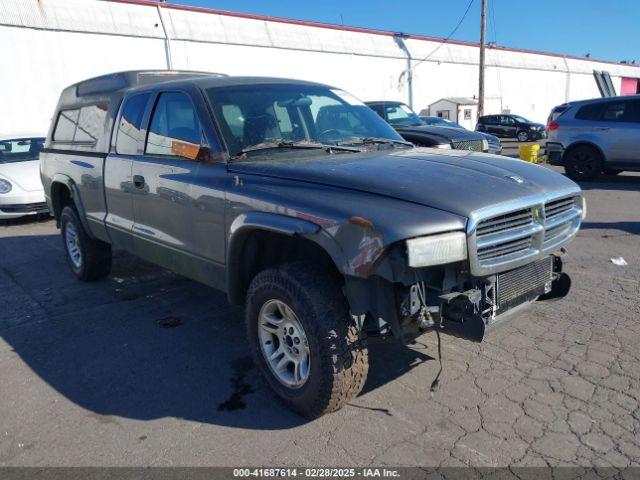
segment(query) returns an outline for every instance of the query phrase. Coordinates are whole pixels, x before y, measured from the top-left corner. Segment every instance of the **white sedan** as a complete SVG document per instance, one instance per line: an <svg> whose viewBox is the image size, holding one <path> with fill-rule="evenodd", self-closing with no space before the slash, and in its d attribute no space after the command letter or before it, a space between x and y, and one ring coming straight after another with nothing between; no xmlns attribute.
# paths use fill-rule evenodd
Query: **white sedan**
<svg viewBox="0 0 640 480"><path fill-rule="evenodd" d="M32 135L0 136L0 220L45 212L48 211L40 176L39 161L39 155L45 140L44 136Z"/></svg>

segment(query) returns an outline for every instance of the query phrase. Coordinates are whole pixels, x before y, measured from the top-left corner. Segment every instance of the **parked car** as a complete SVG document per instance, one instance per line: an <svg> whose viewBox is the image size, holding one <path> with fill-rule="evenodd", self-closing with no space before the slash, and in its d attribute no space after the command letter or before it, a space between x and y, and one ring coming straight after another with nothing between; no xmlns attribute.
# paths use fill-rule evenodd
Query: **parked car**
<svg viewBox="0 0 640 480"><path fill-rule="evenodd" d="M480 133L452 128L434 127L425 124L411 108L404 103L389 101L366 102L366 104L388 123L393 126L403 138L417 146L445 149L453 149L488 152L488 142Z"/></svg>
<svg viewBox="0 0 640 480"><path fill-rule="evenodd" d="M555 107L550 114L548 121L549 137L545 146L549 164L563 165L568 176L573 179L581 181L590 180L600 173L614 175L624 171L640 171L640 95L611 97L572 102Z"/></svg>
<svg viewBox="0 0 640 480"><path fill-rule="evenodd" d="M502 323L535 300L566 295L570 284L558 252L577 233L584 205L579 187L566 177L539 166L467 151L463 163L457 151L415 148L370 109L345 91L316 83L270 78L204 76L185 72L128 72L87 80L63 90L42 155L42 171L47 201L61 230L68 266L80 280L92 281L109 275L113 248L125 250L171 270L226 292L232 304L244 304L249 348L268 385L288 406L311 418L339 408L360 393L368 373L367 337L384 335L405 343L429 328L481 342L487 329Z"/></svg>
<svg viewBox="0 0 640 480"><path fill-rule="evenodd" d="M27 134L0 135L0 219L6 219L47 212L43 187L40 179L39 156L45 140L44 136Z"/></svg>
<svg viewBox="0 0 640 480"><path fill-rule="evenodd" d="M518 115L508 114L502 114L498 115L489 115L480 117L476 126L476 131L492 134L499 137L514 138L521 142L534 141L546 138L547 132L544 125L530 121Z"/></svg>
<svg viewBox="0 0 640 480"><path fill-rule="evenodd" d="M427 116L421 116L419 117L426 125L447 127L467 130L466 128L459 124L450 120L441 117ZM488 146L488 153L500 155L502 151L502 145L498 137L484 132L478 132L487 140Z"/></svg>

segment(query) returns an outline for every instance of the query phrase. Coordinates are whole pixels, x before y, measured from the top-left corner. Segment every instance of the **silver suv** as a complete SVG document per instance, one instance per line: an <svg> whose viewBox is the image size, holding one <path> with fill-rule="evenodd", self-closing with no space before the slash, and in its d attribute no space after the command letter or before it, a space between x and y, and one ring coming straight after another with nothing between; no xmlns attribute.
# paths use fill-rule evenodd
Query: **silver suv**
<svg viewBox="0 0 640 480"><path fill-rule="evenodd" d="M563 165L568 176L575 180L581 181L590 180L600 173L615 175L623 171L640 171L640 95L633 95L572 102L555 107L548 118L548 140L546 146L549 163L553 165Z"/></svg>

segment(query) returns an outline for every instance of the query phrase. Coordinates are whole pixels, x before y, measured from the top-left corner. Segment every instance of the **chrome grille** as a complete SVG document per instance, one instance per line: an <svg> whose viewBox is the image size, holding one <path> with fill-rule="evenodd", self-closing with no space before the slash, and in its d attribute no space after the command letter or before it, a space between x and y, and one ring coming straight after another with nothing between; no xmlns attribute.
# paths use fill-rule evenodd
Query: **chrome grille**
<svg viewBox="0 0 640 480"><path fill-rule="evenodd" d="M466 150L482 152L483 150L483 144L482 140L473 140L469 141L463 141L453 142L453 149Z"/></svg>
<svg viewBox="0 0 640 480"><path fill-rule="evenodd" d="M471 273L476 276L485 276L516 268L532 262L559 247L575 235L580 225L582 212L580 198L574 191L561 197L548 199L543 197L506 212L499 212L493 207L486 216L478 215L479 219L470 222L468 245Z"/></svg>
<svg viewBox="0 0 640 480"><path fill-rule="evenodd" d="M532 242L531 236L525 238L505 243L498 246L493 246L481 248L478 249L478 258L480 261L484 261L497 258L501 258L527 251L531 248Z"/></svg>
<svg viewBox="0 0 640 480"><path fill-rule="evenodd" d="M477 228L477 235L480 236L488 235L497 232L506 231L531 224L533 220L533 208L527 208L518 211L495 217L480 222Z"/></svg>
<svg viewBox="0 0 640 480"><path fill-rule="evenodd" d="M564 214L573 209L575 202L573 198L566 198L547 202L545 205L545 218L549 219L560 216Z"/></svg>
<svg viewBox="0 0 640 480"><path fill-rule="evenodd" d="M506 272L502 273L497 276L497 301L498 311L501 313L514 306L533 299L544 293L546 283L552 280L553 258L548 254L545 258L528 264L522 267Z"/></svg>

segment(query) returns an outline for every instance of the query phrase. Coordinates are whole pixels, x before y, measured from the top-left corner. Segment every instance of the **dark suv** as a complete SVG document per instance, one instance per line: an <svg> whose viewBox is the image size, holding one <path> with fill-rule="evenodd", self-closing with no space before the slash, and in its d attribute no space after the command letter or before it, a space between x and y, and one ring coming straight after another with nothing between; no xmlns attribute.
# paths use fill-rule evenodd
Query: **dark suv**
<svg viewBox="0 0 640 480"><path fill-rule="evenodd" d="M489 148L487 139L480 133L457 128L427 125L407 104L395 101L374 101L365 103L396 130L404 139L418 146L442 149L468 150L487 153Z"/></svg>
<svg viewBox="0 0 640 480"><path fill-rule="evenodd" d="M533 141L546 138L547 134L545 126L541 124L530 121L518 115L508 114L501 114L499 115L489 115L480 117L476 127L476 131L492 134L499 137L514 138L521 142Z"/></svg>

